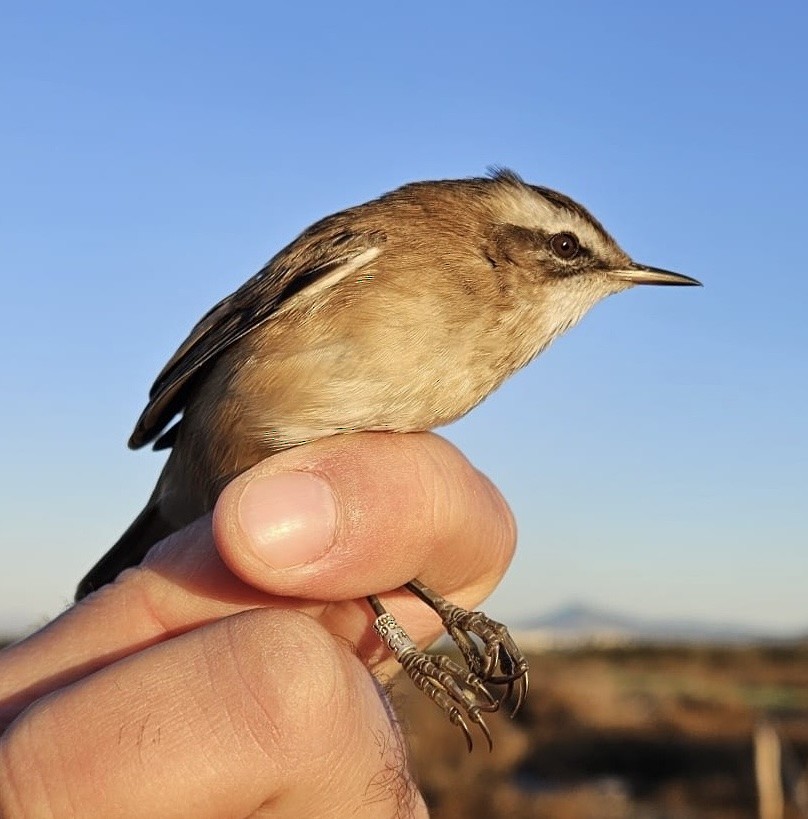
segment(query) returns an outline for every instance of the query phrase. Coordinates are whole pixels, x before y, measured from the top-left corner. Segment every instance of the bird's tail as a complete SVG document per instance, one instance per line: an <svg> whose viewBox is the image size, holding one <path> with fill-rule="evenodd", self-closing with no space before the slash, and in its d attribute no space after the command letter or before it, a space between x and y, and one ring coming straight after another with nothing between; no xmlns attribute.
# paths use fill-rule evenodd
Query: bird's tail
<svg viewBox="0 0 808 819"><path fill-rule="evenodd" d="M107 583L111 582L125 569L139 564L153 545L177 529L162 518L157 504L151 500L120 538L94 566L80 582L74 599L78 601Z"/></svg>

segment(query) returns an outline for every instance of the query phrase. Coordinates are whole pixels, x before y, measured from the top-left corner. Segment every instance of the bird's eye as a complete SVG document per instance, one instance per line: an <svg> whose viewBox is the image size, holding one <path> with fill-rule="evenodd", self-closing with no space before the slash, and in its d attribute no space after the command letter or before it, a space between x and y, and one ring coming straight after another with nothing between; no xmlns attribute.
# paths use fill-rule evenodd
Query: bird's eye
<svg viewBox="0 0 808 819"><path fill-rule="evenodd" d="M563 232L554 235L550 238L549 243L550 248L555 255L564 260L571 260L577 256L580 248L579 242L576 236L567 232Z"/></svg>

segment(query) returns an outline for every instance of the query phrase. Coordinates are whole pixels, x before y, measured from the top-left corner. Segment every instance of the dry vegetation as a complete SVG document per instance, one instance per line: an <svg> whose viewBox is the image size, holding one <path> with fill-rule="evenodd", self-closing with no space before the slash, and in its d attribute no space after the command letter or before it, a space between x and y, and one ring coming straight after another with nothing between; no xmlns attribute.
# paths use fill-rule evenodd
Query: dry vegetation
<svg viewBox="0 0 808 819"><path fill-rule="evenodd" d="M531 690L524 710L513 722L499 715L490 722L495 741L495 752L489 755L482 740L473 754L468 756L462 736L427 701L403 684L399 685L399 710L408 732L414 767L435 819L528 819L752 819L757 816L753 744L753 730L762 717L772 720L784 742L786 764L808 765L808 646L742 648L652 647L548 652L532 658ZM793 805L784 812L787 819L801 816Z"/></svg>

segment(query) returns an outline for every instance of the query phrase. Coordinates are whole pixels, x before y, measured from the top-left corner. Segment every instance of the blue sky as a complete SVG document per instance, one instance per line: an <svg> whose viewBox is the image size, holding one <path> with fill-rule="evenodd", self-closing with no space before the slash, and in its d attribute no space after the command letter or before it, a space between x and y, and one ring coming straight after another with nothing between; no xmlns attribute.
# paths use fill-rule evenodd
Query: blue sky
<svg viewBox="0 0 808 819"><path fill-rule="evenodd" d="M502 487L521 525L519 555L488 610L512 620L575 599L642 614L736 620L778 629L808 627L808 334L805 248L808 122L804 3L419 3L397 4L129 3L5 4L0 32L0 264L4 308L0 334L3 523L0 538L0 628L40 621L67 604L76 581L142 507L161 465L161 455L124 447L153 377L199 316L316 218L415 179L479 175L490 164L510 165L530 181L558 188L588 205L636 260L697 276L705 289L640 288L609 300L447 435Z"/></svg>

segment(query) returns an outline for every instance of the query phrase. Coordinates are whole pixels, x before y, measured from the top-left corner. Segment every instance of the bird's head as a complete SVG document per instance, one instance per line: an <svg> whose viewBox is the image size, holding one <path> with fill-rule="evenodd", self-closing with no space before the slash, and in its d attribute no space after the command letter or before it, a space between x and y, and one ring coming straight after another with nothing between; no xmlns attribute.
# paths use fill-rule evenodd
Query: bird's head
<svg viewBox="0 0 808 819"><path fill-rule="evenodd" d="M596 303L607 296L637 285L693 286L701 283L691 277L635 262L584 207L568 197L551 189L530 185L510 171L496 170L488 180L475 180L484 205L488 227L484 231L482 252L496 275L510 284L511 293L518 292L523 309L530 312L539 334L534 339L539 352L558 335L573 325Z"/></svg>
<svg viewBox="0 0 808 819"><path fill-rule="evenodd" d="M492 228L489 240L493 264L500 257L532 269L535 279L540 282L551 283L582 277L600 283L604 296L637 285L700 285L699 281L687 276L634 262L617 244L598 221L582 206L570 198L551 189L527 184L511 171L497 169L490 178L487 201Z"/></svg>

